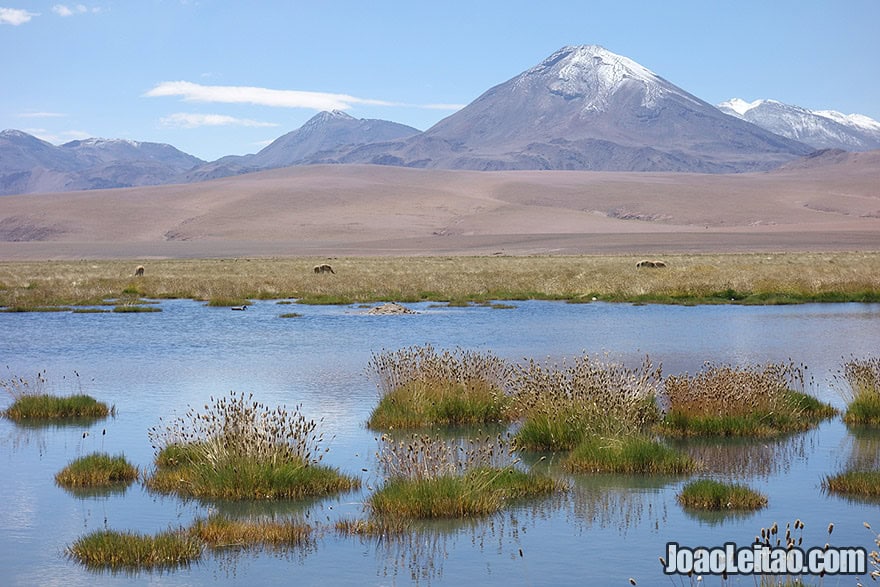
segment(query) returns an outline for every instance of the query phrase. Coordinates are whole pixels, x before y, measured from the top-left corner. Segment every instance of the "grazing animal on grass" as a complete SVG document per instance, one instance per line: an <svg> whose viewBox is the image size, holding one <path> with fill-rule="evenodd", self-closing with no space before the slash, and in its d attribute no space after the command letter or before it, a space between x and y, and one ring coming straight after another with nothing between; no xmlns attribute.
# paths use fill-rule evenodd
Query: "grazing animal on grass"
<svg viewBox="0 0 880 587"><path fill-rule="evenodd" d="M140 277L144 275L145 270L144 266L138 266L134 272L134 276Z"/></svg>
<svg viewBox="0 0 880 587"><path fill-rule="evenodd" d="M637 268L665 268L666 266L665 262L657 260L640 260L636 265Z"/></svg>
<svg viewBox="0 0 880 587"><path fill-rule="evenodd" d="M321 273L325 273L330 272L328 273L336 274L332 267L328 264L321 264L314 267L314 273L318 274Z"/></svg>

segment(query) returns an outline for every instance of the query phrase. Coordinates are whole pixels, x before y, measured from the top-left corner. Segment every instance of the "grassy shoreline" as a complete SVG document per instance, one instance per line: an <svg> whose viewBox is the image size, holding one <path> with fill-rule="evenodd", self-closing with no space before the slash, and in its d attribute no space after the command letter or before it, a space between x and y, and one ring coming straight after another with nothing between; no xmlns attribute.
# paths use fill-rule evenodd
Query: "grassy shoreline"
<svg viewBox="0 0 880 587"><path fill-rule="evenodd" d="M206 301L221 298L238 300L295 298L302 303L333 304L386 301L483 302L493 300L547 299L580 302L599 301L682 304L768 304L818 302L880 302L880 274L868 269L878 265L880 252L682 254L661 256L666 268L636 268L639 257L631 255L436 257L349 257L329 260L336 274L314 274L315 262L329 262L326 258L228 259L180 260L0 262L0 308L18 310L103 304L109 299L133 302L139 299L187 298ZM145 276L132 275L137 265L145 265Z"/></svg>

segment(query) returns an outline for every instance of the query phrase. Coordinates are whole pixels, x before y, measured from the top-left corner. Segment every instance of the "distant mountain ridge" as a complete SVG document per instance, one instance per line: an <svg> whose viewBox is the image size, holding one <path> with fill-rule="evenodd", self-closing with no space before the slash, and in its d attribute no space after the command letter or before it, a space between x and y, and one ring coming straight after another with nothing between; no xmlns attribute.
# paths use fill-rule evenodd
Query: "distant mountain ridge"
<svg viewBox="0 0 880 587"><path fill-rule="evenodd" d="M206 162L166 144L122 140L90 139L73 141L57 146L17 130L0 131L0 194L64 191L155 185L169 183L186 171Z"/></svg>
<svg viewBox="0 0 880 587"><path fill-rule="evenodd" d="M831 110L813 110L772 100L762 99L750 102L738 98L734 98L717 105L721 111L750 122L772 132L807 144L817 149L840 149L852 151L864 151L880 149L880 122L863 115L847 115Z"/></svg>
<svg viewBox="0 0 880 587"><path fill-rule="evenodd" d="M552 170L663 171L722 173L769 170L806 155L818 148L880 149L880 124L870 118L827 111L816 112L771 101L748 102L733 100L714 107L630 59L596 45L566 46L522 73L487 90L472 103L424 131L390 121L354 118L340 111L320 112L296 130L281 136L256 154L224 157L208 163L168 145L121 140L88 139L55 146L18 130L0 132L0 194L58 191L193 182L294 165L363 163L423 168L480 170Z"/></svg>

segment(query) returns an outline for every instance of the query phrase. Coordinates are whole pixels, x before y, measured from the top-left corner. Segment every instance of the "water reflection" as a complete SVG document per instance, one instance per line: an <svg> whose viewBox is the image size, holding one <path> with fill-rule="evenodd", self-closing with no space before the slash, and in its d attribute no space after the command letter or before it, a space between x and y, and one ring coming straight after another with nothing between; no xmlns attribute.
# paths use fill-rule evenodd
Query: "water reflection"
<svg viewBox="0 0 880 587"><path fill-rule="evenodd" d="M794 463L805 461L816 448L817 430L771 439L729 438L697 438L677 439L670 441L672 445L686 453L700 463L705 472L732 478L755 477L765 478L788 472Z"/></svg>
<svg viewBox="0 0 880 587"><path fill-rule="evenodd" d="M880 429L860 426L847 426L848 434L842 439L841 454L848 454L844 467L845 470L875 470L880 469Z"/></svg>

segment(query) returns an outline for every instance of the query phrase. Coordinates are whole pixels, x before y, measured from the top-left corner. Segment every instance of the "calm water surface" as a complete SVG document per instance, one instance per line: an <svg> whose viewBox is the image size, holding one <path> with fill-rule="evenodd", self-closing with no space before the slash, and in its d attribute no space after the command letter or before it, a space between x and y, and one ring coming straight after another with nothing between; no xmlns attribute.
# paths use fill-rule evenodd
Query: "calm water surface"
<svg viewBox="0 0 880 587"><path fill-rule="evenodd" d="M750 544L762 527L804 520L804 547L824 545L828 522L835 522L832 544L872 547L872 537L862 522L880 527L879 504L852 502L822 493L821 479L853 462L877 464L880 437L851 433L836 419L813 431L774 442L687 443L685 449L709 462L712 475L742 481L770 496L768 509L740 517L696 516L681 509L674 498L686 479L598 475L572 477L570 494L516 508L486 520L420 525L412 534L398 540L343 538L322 530L310 546L288 552L251 552L210 555L190 568L161 573L117 574L89 572L65 557L65 548L83 534L103 528L153 532L184 525L215 510L262 512L299 516L322 528L340 516L360 517L370 488L381 482L374 463L375 435L363 426L378 397L375 385L365 369L373 352L429 343L436 347L487 350L512 361L606 354L634 367L647 355L667 374L698 371L706 361L742 364L792 360L806 365L815 382L809 391L840 408L842 403L833 387L833 375L847 358L875 356L880 352L880 305L843 304L764 307L716 306L681 307L517 302L515 309L449 308L414 303L418 316L367 316L360 307L287 306L260 301L243 313L178 299L161 303L162 312L147 314L0 313L0 379L21 375L30 378L44 368L54 392L82 391L118 407L117 417L89 426L24 428L0 419L0 585L154 585L517 584L627 585L631 576L641 585L689 583L663 576L658 560L670 540L692 545ZM320 501L259 506L190 502L148 494L137 484L120 494L78 497L54 485L53 475L73 459L97 450L123 454L143 470L153 463L147 428L230 392L251 392L265 405L301 406L306 416L323 419L322 429L331 437L325 462L364 479L364 490ZM823 585L855 585L854 577L825 578ZM280 314L294 310L303 317L281 320ZM755 585L753 577L742 577L732 584Z"/></svg>

